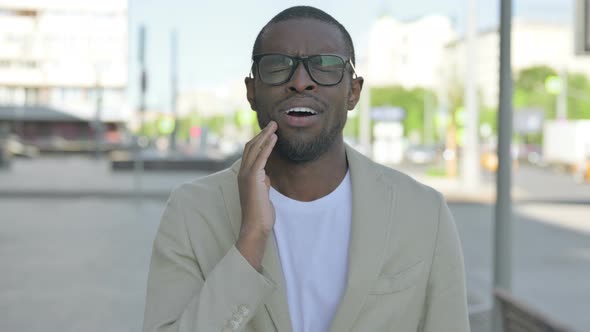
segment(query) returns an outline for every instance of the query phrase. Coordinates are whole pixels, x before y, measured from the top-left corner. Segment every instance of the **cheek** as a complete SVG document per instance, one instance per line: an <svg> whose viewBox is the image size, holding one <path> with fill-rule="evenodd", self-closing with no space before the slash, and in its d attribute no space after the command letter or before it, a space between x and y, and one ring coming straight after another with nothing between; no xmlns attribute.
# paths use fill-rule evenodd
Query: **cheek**
<svg viewBox="0 0 590 332"><path fill-rule="evenodd" d="M346 123L348 115L349 109L348 104L349 106L349 96L347 93L343 93L334 106L334 108L337 118L338 124L339 122L342 126L345 122Z"/></svg>
<svg viewBox="0 0 590 332"><path fill-rule="evenodd" d="M345 114L348 110L349 100L349 95L348 90L344 90L346 91L340 91L329 99L331 102L331 107L335 112L339 114L341 113Z"/></svg>
<svg viewBox="0 0 590 332"><path fill-rule="evenodd" d="M258 110L256 111L264 113L270 113L273 107L276 102L277 98L274 96L278 95L272 91L270 91L268 87L261 86L257 86L255 97Z"/></svg>
<svg viewBox="0 0 590 332"><path fill-rule="evenodd" d="M261 130L266 127L266 125L270 122L270 118L269 117L266 113L262 113L258 111L257 112L257 118L259 126L259 127Z"/></svg>

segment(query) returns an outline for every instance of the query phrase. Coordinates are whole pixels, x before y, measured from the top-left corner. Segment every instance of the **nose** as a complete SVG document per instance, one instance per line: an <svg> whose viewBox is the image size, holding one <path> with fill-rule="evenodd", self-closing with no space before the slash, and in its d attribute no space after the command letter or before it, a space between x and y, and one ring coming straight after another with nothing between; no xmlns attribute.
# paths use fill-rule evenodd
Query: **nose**
<svg viewBox="0 0 590 332"><path fill-rule="evenodd" d="M317 84L312 80L303 63L299 62L293 75L288 83L287 88L288 86L289 91L296 92L312 91L317 88Z"/></svg>

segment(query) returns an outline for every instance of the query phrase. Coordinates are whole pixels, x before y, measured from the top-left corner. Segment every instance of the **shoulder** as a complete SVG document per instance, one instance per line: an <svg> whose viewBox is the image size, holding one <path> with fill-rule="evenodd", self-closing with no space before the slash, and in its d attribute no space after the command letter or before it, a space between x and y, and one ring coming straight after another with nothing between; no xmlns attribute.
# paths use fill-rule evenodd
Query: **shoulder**
<svg viewBox="0 0 590 332"><path fill-rule="evenodd" d="M431 187L420 182L408 175L391 167L380 164L363 155L349 146L347 152L354 163L362 169L362 173L366 175L369 174L375 177L376 181L385 185L395 192L397 200L401 199L414 202L421 202L422 204L431 205L433 204L437 206L444 200L442 194Z"/></svg>
<svg viewBox="0 0 590 332"><path fill-rule="evenodd" d="M237 191L237 181L236 174L232 168L228 168L218 172L186 182L173 189L169 199L169 201L173 202L182 206L186 204L193 205L202 205L213 204L220 201L223 187L231 188L235 187Z"/></svg>
<svg viewBox="0 0 590 332"><path fill-rule="evenodd" d="M355 196L354 177L356 176L357 203L364 201L359 196L368 196L372 200L378 201L382 208L390 209L390 217L397 232L405 233L407 239L422 239L423 241L408 243L408 247L420 246L428 252L432 251L432 246L435 242L441 219L446 217L448 208L442 195L434 189L418 181L406 174L387 166L379 164L355 151L350 151L349 159L353 180L353 197ZM385 195L388 191L391 195Z"/></svg>
<svg viewBox="0 0 590 332"><path fill-rule="evenodd" d="M426 206L434 206L438 207L444 199L442 194L435 189L418 181L412 177L398 170L377 164L381 168L382 180L391 186L399 195L397 196L403 196L404 200L417 201Z"/></svg>

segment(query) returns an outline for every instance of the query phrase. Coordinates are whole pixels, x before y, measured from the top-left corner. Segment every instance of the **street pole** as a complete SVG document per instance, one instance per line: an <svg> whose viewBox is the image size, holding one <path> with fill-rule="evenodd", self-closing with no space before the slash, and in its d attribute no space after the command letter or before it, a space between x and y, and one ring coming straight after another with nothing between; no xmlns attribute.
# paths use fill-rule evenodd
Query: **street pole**
<svg viewBox="0 0 590 332"><path fill-rule="evenodd" d="M96 103L95 126L95 158L98 160L101 156L101 145L103 136L102 117L103 90L97 78L97 82L95 87L96 95Z"/></svg>
<svg viewBox="0 0 590 332"><path fill-rule="evenodd" d="M144 167L142 153L142 148L140 145L140 138L143 139L142 135L144 131L144 119L146 104L145 100L147 88L147 75L145 54L146 34L145 27L141 24L139 31L139 42L138 53L140 68L140 97L139 116L140 120L139 126L139 130L134 143L134 186L137 197L139 200L141 193L141 178Z"/></svg>
<svg viewBox="0 0 590 332"><path fill-rule="evenodd" d="M494 273L493 277L494 287L508 291L512 290L511 285L512 219L511 181L511 167L512 163L511 152L512 120L512 84L511 61L511 36L512 0L501 0L500 11L500 69L499 92L498 133L498 159L499 163L497 175L497 191L495 210L494 245ZM501 310L499 301L494 297L494 304L492 322L494 332L502 332Z"/></svg>
<svg viewBox="0 0 590 332"><path fill-rule="evenodd" d="M171 151L176 151L177 147L177 134L179 122L178 119L177 103L178 89L177 66L177 34L175 30L172 30L171 35L171 100L171 112L173 116L174 120L174 128L171 134L170 141L170 145Z"/></svg>
<svg viewBox="0 0 590 332"><path fill-rule="evenodd" d="M477 93L477 18L477 9L476 0L468 0L467 38L466 57L465 86L465 107L466 111L465 132L465 138L463 141L463 155L461 172L464 187L469 190L475 190L479 187L480 179L479 148L479 137L478 133L479 121Z"/></svg>
<svg viewBox="0 0 590 332"><path fill-rule="evenodd" d="M147 74L145 54L146 36L146 31L145 26L141 25L139 32L139 52L140 74L140 105L139 109L140 115L140 131L139 129L140 136L144 131L144 118L146 105L145 98L146 100L146 95L148 79Z"/></svg>

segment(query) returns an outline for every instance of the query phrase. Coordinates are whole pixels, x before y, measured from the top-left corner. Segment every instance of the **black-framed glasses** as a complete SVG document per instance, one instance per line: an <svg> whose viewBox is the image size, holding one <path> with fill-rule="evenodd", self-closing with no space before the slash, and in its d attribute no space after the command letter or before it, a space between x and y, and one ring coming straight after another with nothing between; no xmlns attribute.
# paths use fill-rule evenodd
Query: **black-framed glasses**
<svg viewBox="0 0 590 332"><path fill-rule="evenodd" d="M289 81L300 63L301 62L312 80L319 85L326 86L331 86L339 84L342 80L348 63L349 64L355 77L357 76L353 63L350 59L345 60L343 57L333 54L322 54L305 56L299 57L276 53L266 53L264 54L258 54L253 56L253 63L252 72L256 71L262 82L269 85L280 85Z"/></svg>

